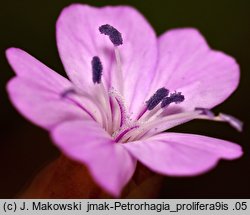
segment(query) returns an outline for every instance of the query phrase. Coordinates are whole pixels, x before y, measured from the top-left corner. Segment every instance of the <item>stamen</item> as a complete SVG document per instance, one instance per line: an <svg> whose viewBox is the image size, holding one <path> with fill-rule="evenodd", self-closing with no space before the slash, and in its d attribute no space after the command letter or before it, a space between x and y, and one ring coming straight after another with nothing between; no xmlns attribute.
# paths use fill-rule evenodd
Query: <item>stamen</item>
<svg viewBox="0 0 250 215"><path fill-rule="evenodd" d="M162 108L166 107L172 103L178 104L179 103L183 102L185 98L184 95L181 94L181 92L174 92L176 93L172 93L170 96L163 99L161 104L161 108Z"/></svg>
<svg viewBox="0 0 250 215"><path fill-rule="evenodd" d="M163 117L158 117L151 121L147 121L143 123L141 123L140 128L139 128L133 132L134 133L130 135L130 141L134 141L145 137L149 137L155 134L160 133L171 128L189 121L199 116L199 112L192 111L190 112L184 112L170 115Z"/></svg>
<svg viewBox="0 0 250 215"><path fill-rule="evenodd" d="M158 89L152 97L147 101L146 102L147 110L153 110L167 95L168 97L169 91L168 89L167 91L167 89L163 87L163 88Z"/></svg>
<svg viewBox="0 0 250 215"><path fill-rule="evenodd" d="M195 107L195 111L201 111L200 113L200 117L197 117L201 119L214 120L212 121L226 122L228 123L234 128L238 131L241 132L243 128L243 122L236 118L230 115L222 113L218 113L220 114L216 116L215 115L211 110L204 108L197 107L196 109Z"/></svg>
<svg viewBox="0 0 250 215"><path fill-rule="evenodd" d="M117 67L116 77L119 89L118 87L118 89L121 94L122 96L123 94L123 89L124 91L123 82L123 74L122 69L121 58L120 53L117 47L115 47L115 56Z"/></svg>
<svg viewBox="0 0 250 215"><path fill-rule="evenodd" d="M94 84L98 83L99 84L101 83L101 79L103 68L102 64L99 57L98 56L94 56L92 59L91 63L92 67L92 79Z"/></svg>
<svg viewBox="0 0 250 215"><path fill-rule="evenodd" d="M111 130L109 121L111 120L111 112L109 104L109 100L108 93L107 93L103 84L101 81L102 71L103 73L103 67L99 57L98 56L94 56L92 59L91 63L92 67L92 79L94 84L96 84L97 83L95 92L96 94L95 98L96 97L99 103L99 106L105 106L104 111L101 111L101 114L104 122L104 126L109 133Z"/></svg>
<svg viewBox="0 0 250 215"><path fill-rule="evenodd" d="M201 111L201 115L202 114L212 118L213 117L215 117L214 113L210 110L206 108L197 107L196 106L195 111Z"/></svg>
<svg viewBox="0 0 250 215"><path fill-rule="evenodd" d="M125 117L126 113L125 112L124 104L122 104L122 103L119 99L115 97L115 99L117 102L119 106L121 115L120 122L120 127L122 127L122 126L125 122L126 118Z"/></svg>
<svg viewBox="0 0 250 215"><path fill-rule="evenodd" d="M237 131L242 132L243 128L243 122L236 118L230 115L222 113L221 113L217 116L226 122L228 122L231 126L237 130Z"/></svg>
<svg viewBox="0 0 250 215"><path fill-rule="evenodd" d="M113 114L113 115L115 122L113 120L114 128L116 130L126 124L127 124L128 120L127 116L128 116L126 105L124 102L124 100L120 94L116 90L112 89L109 93L112 100L112 102L115 107L114 109L116 110Z"/></svg>
<svg viewBox="0 0 250 215"><path fill-rule="evenodd" d="M197 111L201 111L200 114L200 119L204 119L216 121L221 122L226 122L238 131L241 132L243 128L243 122L233 116L223 113L219 113L219 115L215 116L215 114L210 110L206 108L202 108L198 107L194 109Z"/></svg>
<svg viewBox="0 0 250 215"><path fill-rule="evenodd" d="M126 129L122 132L115 138L115 142L119 142L122 138L123 136L124 138L124 134L125 135L130 131L136 128L139 128L139 126L134 126Z"/></svg>
<svg viewBox="0 0 250 215"><path fill-rule="evenodd" d="M114 46L118 46L123 44L123 41L121 33L115 28L112 26L108 24L106 24L99 27L99 29L100 33L105 35L109 36L109 38L114 45Z"/></svg>
<svg viewBox="0 0 250 215"><path fill-rule="evenodd" d="M118 48L118 46L123 44L123 41L121 33L115 28L112 26L108 24L106 24L99 27L99 29L100 33L105 35L109 36L109 38L115 47L114 46L115 56L117 67L116 78L119 92L123 95L123 78L121 62L121 57Z"/></svg>

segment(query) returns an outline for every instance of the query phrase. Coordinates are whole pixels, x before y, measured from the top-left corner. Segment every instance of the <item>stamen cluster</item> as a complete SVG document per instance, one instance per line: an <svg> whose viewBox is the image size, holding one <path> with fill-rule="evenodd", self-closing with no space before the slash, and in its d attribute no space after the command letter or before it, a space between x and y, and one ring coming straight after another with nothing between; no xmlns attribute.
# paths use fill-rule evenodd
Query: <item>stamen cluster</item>
<svg viewBox="0 0 250 215"><path fill-rule="evenodd" d="M92 75L92 80L94 84L96 84L97 99L93 101L91 100L92 95L81 95L89 98L97 108L98 113L95 111L89 111L83 106L85 105L79 103L70 97L70 94L80 94L76 90L70 89L63 93L62 96L67 98L72 101L80 107L93 119L101 124L106 131L110 133L116 142L126 142L140 138L157 125L160 119L162 120L159 113L163 112L163 108L167 107L170 103L179 103L184 101L184 96L179 92L171 93L169 97L169 90L163 87L158 89L145 103L145 105L142 109L141 113L135 119L131 119L124 102L122 88L123 90L123 75L120 54L117 46L121 45L123 41L121 33L111 25L106 24L99 27L100 33L107 35L114 46L117 68L116 74L117 82L121 84L120 89L111 89L107 92L102 82L103 67L100 59L98 56L94 56L91 61Z"/></svg>

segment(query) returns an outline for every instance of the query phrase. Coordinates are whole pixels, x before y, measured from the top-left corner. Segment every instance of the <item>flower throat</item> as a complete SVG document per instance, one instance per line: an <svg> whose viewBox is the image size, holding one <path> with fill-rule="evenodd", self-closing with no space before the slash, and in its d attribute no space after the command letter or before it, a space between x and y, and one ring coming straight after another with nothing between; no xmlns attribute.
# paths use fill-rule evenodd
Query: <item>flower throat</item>
<svg viewBox="0 0 250 215"><path fill-rule="evenodd" d="M97 95L97 99L92 99L94 104L97 106L101 116L98 118L80 103L76 102L77 106L81 107L90 117L101 124L107 132L112 135L116 142L126 142L136 138L137 134L143 132L150 130L152 122L157 122L157 121L166 107L173 103L177 104L184 101L184 96L179 92L170 93L170 91L164 87L159 88L145 103L138 115L135 119L131 119L131 115L127 110L124 99L123 73L120 52L118 46L122 46L123 42L122 34L115 28L108 24L99 26L99 32L109 37L110 40L114 46L114 51L116 66L116 70L114 77L117 82L117 89L112 88L107 92L102 82L103 66L99 56L93 56L91 61L92 75L92 80L96 88ZM69 89L62 93L64 98L67 98L69 94L74 94L91 98L93 96L84 94L84 95L76 90Z"/></svg>

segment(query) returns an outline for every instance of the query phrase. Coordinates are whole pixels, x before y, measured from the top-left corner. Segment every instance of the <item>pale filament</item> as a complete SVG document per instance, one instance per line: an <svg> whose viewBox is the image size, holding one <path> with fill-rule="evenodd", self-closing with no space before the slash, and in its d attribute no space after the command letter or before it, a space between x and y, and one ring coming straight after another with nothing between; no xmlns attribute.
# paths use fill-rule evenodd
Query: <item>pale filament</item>
<svg viewBox="0 0 250 215"><path fill-rule="evenodd" d="M114 49L115 53L115 57L116 61L117 72L115 73L118 87L119 92L123 97L124 93L123 78L122 66L121 62L121 58L120 53L118 47L115 46Z"/></svg>

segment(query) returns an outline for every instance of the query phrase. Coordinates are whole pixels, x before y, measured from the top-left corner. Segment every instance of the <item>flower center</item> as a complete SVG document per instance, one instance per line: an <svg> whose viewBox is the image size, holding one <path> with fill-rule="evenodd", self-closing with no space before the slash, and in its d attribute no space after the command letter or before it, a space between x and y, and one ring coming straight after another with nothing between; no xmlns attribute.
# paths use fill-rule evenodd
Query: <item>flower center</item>
<svg viewBox="0 0 250 215"><path fill-rule="evenodd" d="M123 143L141 138L149 132L150 130L155 128L157 124L162 118L162 114L165 108L166 108L172 103L177 104L184 101L184 97L180 92L176 92L169 94L169 90L163 87L158 89L150 98L150 99L146 101L142 110L138 116L132 118L125 103L123 96L124 91L123 80L123 74L120 53L118 46L122 45L123 41L121 33L115 28L108 24L106 24L99 27L100 33L108 36L114 47L115 60L117 68L113 78L116 78L118 89L111 88L107 90L104 86L102 82L103 67L100 59L98 56L94 56L91 61L92 73L92 79L95 88L94 95L75 89L67 89L61 94L62 98L67 99L79 107L94 120L101 124L104 129L114 138L115 142L121 142ZM96 111L86 107L85 102L79 102L82 96L87 99L96 107ZM79 101L77 99L79 96Z"/></svg>

